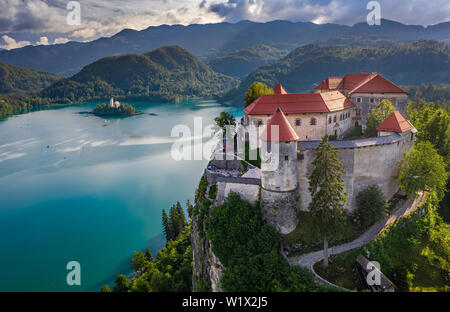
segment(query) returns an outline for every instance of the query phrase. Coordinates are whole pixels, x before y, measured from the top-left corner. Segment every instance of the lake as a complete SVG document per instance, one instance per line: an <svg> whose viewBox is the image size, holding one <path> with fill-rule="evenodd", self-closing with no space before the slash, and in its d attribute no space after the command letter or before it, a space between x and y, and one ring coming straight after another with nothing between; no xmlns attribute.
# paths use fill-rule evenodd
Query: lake
<svg viewBox="0 0 450 312"><path fill-rule="evenodd" d="M176 161L170 156L174 139L170 136L174 125L184 124L193 129L194 117L203 117L203 126L213 123L214 119L223 109L241 117L241 109L223 106L212 100L190 100L176 103L157 103L129 102L144 114L130 117L106 119L82 113L95 107L95 102L49 110L45 110L14 116L0 122L0 291L99 291L102 285L108 284L112 287L115 277L120 273L131 274L130 260L134 251L149 248L154 256L164 246L165 240L162 234L161 211L180 201L186 210L186 201L192 199L207 160ZM81 266L81 286L68 286L65 279L69 271L65 268L69 261L78 261ZM198 144L210 138L199 138L194 143Z"/></svg>

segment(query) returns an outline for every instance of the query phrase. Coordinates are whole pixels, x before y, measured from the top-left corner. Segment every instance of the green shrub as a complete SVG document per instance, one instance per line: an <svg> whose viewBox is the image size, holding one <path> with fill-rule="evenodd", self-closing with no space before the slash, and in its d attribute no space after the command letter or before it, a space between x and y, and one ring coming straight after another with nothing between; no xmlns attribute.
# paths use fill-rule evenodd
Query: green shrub
<svg viewBox="0 0 450 312"><path fill-rule="evenodd" d="M216 185L212 185L209 190L208 197L213 200L216 199L217 193L218 190Z"/></svg>
<svg viewBox="0 0 450 312"><path fill-rule="evenodd" d="M371 185L366 189L362 191L357 195L356 200L356 205L355 216L359 227L363 229L367 228L374 223L387 215L387 209L386 200L382 192L379 187L375 185Z"/></svg>

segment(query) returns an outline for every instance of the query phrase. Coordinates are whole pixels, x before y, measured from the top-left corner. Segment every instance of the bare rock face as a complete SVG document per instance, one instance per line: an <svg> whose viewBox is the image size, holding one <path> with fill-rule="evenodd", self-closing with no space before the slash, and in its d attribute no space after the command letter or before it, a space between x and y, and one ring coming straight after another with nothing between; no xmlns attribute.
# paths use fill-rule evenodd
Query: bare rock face
<svg viewBox="0 0 450 312"><path fill-rule="evenodd" d="M265 222L274 226L279 233L283 234L287 234L295 230L298 223L298 204L299 198L297 192L274 192L263 189L261 190L262 212L262 217Z"/></svg>
<svg viewBox="0 0 450 312"><path fill-rule="evenodd" d="M203 218L200 218L200 214L198 213L192 217L191 230L191 244L193 252L193 272L192 279L193 291L205 291L222 292L223 290L220 285L221 278L225 269L217 256L213 253L211 241L206 238L206 229L205 225L209 216L209 210ZM217 203L214 199L212 203L217 205Z"/></svg>

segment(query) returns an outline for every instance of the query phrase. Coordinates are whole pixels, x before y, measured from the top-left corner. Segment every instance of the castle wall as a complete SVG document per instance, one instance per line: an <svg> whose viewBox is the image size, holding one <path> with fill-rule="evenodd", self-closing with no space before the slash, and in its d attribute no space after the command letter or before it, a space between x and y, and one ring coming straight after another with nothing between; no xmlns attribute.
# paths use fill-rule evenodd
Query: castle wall
<svg viewBox="0 0 450 312"><path fill-rule="evenodd" d="M278 142L279 149L278 153L272 145L271 153L266 154L268 142L262 141L261 156L261 185L263 189L280 192L289 192L297 189L298 183L296 167L297 165L297 141L287 142ZM268 158L267 155L271 155Z"/></svg>
<svg viewBox="0 0 450 312"><path fill-rule="evenodd" d="M263 141L261 152L261 187L262 217L268 223L273 225L280 233L285 234L289 233L295 229L298 221L297 211L298 213L298 182L296 166L297 166L297 141L287 142L278 142L279 149L278 153L272 144L270 153L266 155L268 142Z"/></svg>
<svg viewBox="0 0 450 312"><path fill-rule="evenodd" d="M378 185L387 198L391 198L398 190L399 185L396 177L399 169L400 163L404 156L404 151L412 149L414 141L412 134L407 132L402 135L398 134L382 137L349 141L340 141L332 142L339 150L338 156L343 165L344 171L343 179L348 197L348 201L347 210L352 211L355 207L358 193L373 184ZM314 149L318 142L308 142L303 144L300 141L301 156L298 162L298 171L299 183L298 192L300 196L300 210L307 211L311 199L310 194L308 189L309 185L308 176L312 171L312 162L315 156Z"/></svg>

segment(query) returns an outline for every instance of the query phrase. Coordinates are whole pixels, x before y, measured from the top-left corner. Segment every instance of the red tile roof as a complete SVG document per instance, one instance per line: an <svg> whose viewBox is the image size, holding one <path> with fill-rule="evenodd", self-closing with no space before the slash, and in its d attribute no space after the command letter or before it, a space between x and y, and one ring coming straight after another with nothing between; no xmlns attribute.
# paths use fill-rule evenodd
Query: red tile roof
<svg viewBox="0 0 450 312"><path fill-rule="evenodd" d="M410 130L415 129L413 125L398 111L395 111L384 121L381 124L376 130L379 131L393 132L397 132L401 133Z"/></svg>
<svg viewBox="0 0 450 312"><path fill-rule="evenodd" d="M299 139L299 138L295 131L292 127L284 114L279 107L273 114L267 125L261 134L260 138L265 141L286 142L295 141ZM275 127L278 127L278 138L272 136L276 136L276 132L277 132Z"/></svg>
<svg viewBox="0 0 450 312"><path fill-rule="evenodd" d="M275 94L288 94L287 92L281 84L277 84L274 89L273 88Z"/></svg>
<svg viewBox="0 0 450 312"><path fill-rule="evenodd" d="M362 82L349 93L370 93L374 92L379 93L379 92L390 93L407 93L405 91L391 82L385 78L378 74L373 75L369 77L364 81Z"/></svg>
<svg viewBox="0 0 450 312"><path fill-rule="evenodd" d="M356 93L354 92L363 93L408 93L376 72L375 71L371 73L362 72L364 73L352 73L348 74L343 77L330 77L321 82L316 88L318 90L344 90L350 93Z"/></svg>
<svg viewBox="0 0 450 312"><path fill-rule="evenodd" d="M324 112L326 113L350 108L356 105L339 91L329 91L331 92L298 94L283 94L263 95L248 106L244 110L245 113L251 115L261 115L272 114L279 107L285 114L306 113L319 113Z"/></svg>

